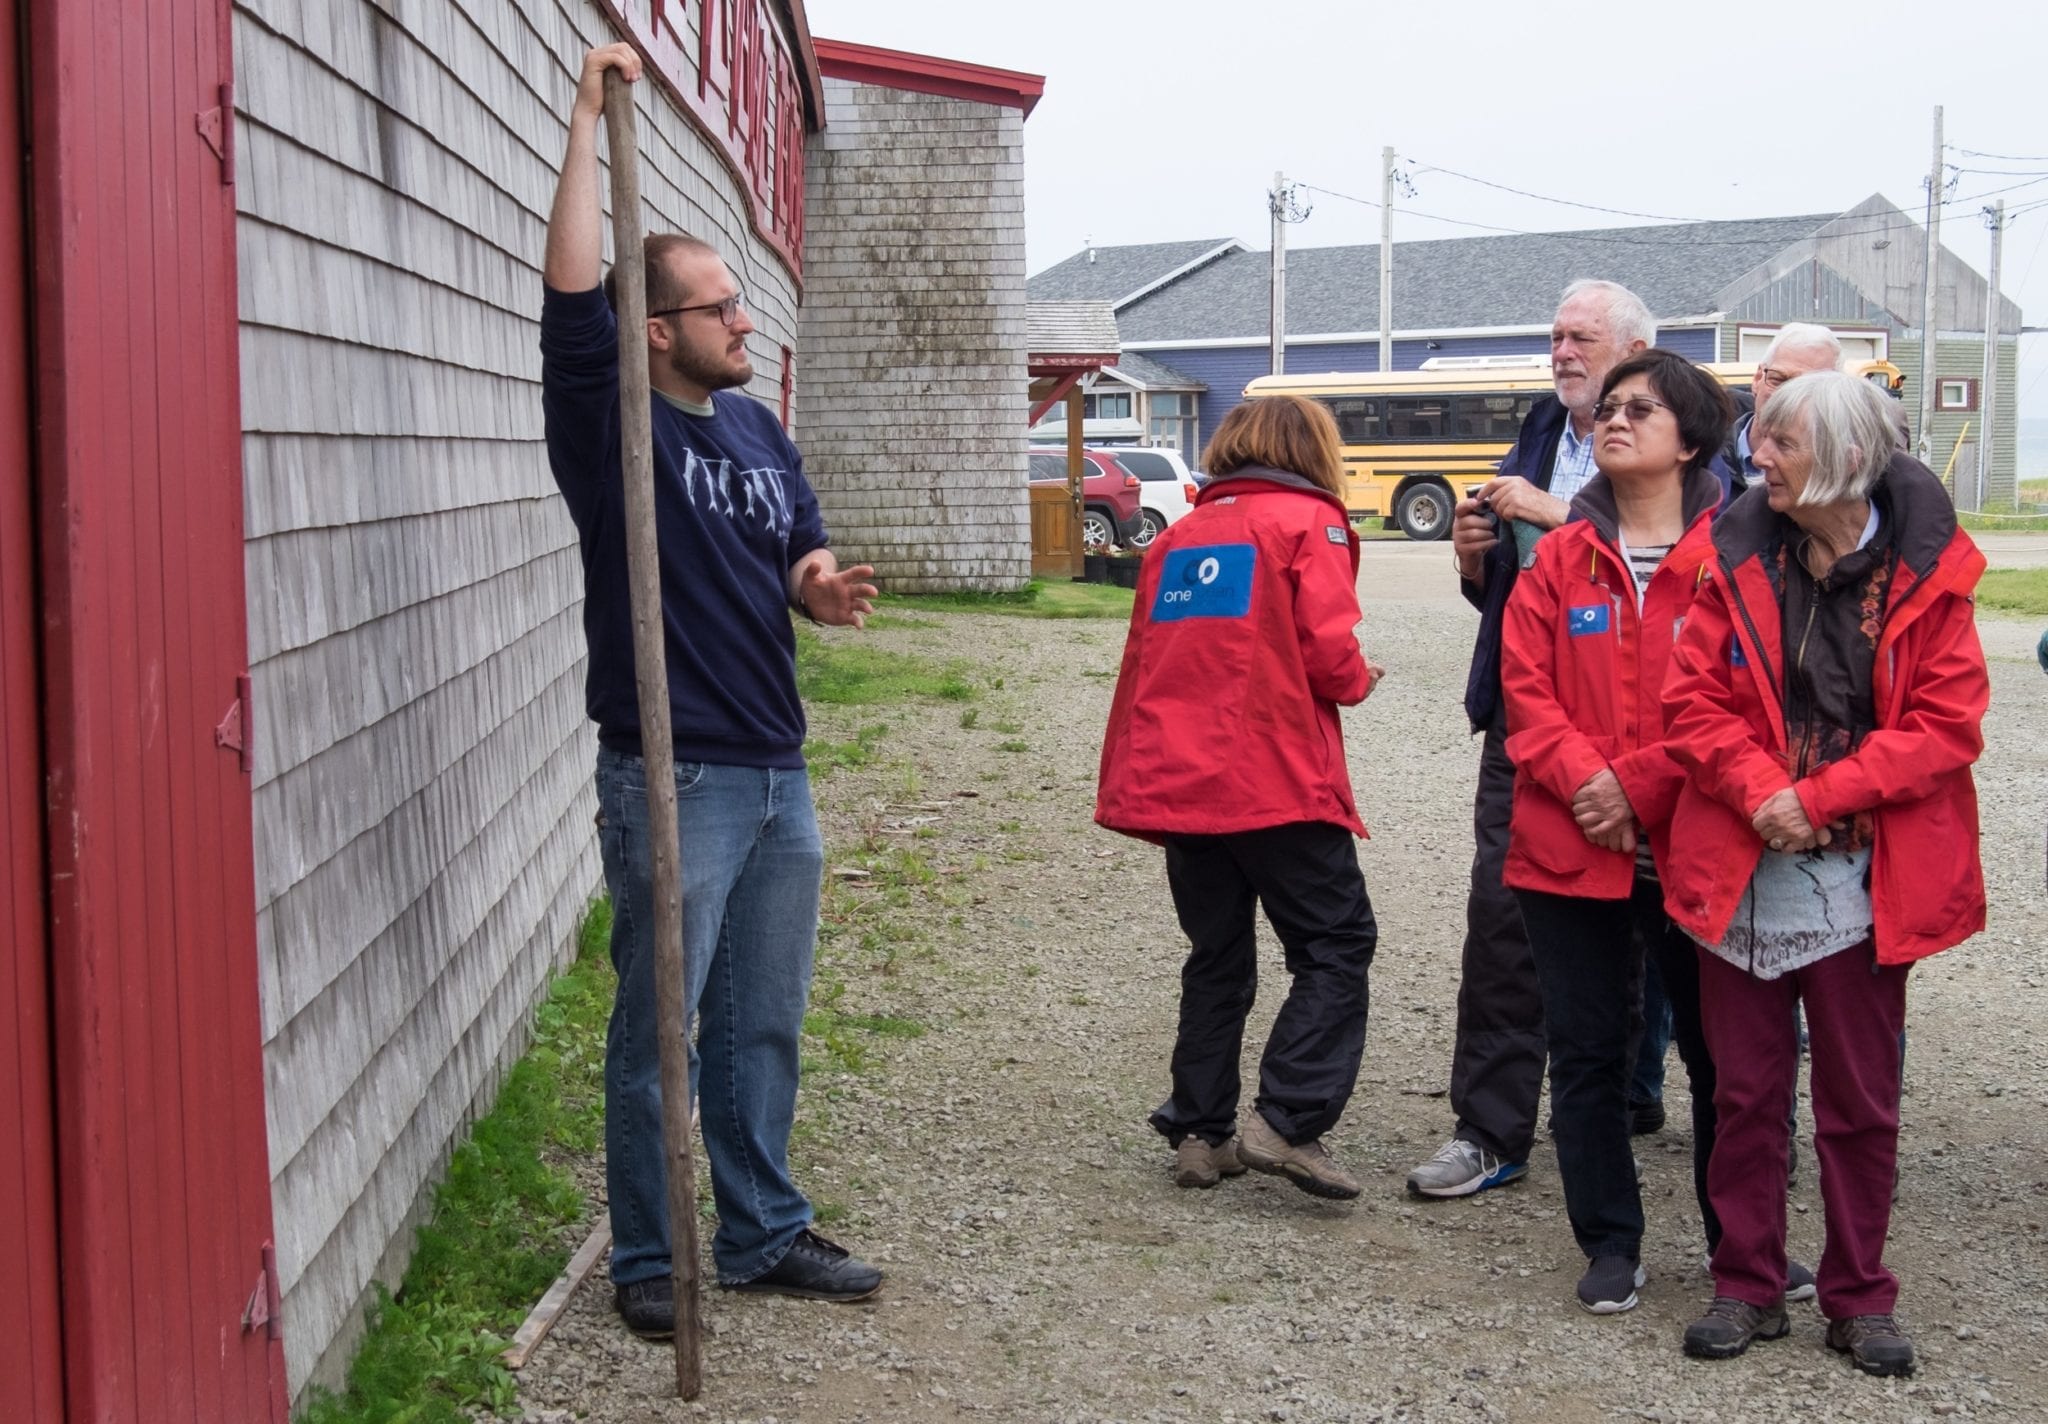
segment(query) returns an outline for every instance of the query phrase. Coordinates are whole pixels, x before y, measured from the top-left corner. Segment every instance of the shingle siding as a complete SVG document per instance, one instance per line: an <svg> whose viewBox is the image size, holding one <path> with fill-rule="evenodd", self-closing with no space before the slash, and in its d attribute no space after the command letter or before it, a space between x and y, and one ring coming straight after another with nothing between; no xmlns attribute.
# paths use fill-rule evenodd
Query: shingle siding
<svg viewBox="0 0 2048 1424"><path fill-rule="evenodd" d="M575 78L585 49L615 39L597 6L577 0L421 0L394 10L367 0L237 0L234 12L247 569L254 700L257 911L273 1185L291 1388L338 1377L376 1279L395 1286L419 1214L455 1140L526 1040L529 1012L599 882L575 534L547 470L538 393L539 262ZM718 246L748 291L757 397L776 401L782 345L795 344L796 284L753 232L729 171L690 124L648 84L637 86L649 227L691 231Z"/></svg>
<svg viewBox="0 0 2048 1424"><path fill-rule="evenodd" d="M1012 109L828 78L825 131L809 140L806 196L808 233L796 434L841 560L872 563L888 591L1014 590L1028 582L1030 561L1026 473L1026 367L1022 115Z"/></svg>

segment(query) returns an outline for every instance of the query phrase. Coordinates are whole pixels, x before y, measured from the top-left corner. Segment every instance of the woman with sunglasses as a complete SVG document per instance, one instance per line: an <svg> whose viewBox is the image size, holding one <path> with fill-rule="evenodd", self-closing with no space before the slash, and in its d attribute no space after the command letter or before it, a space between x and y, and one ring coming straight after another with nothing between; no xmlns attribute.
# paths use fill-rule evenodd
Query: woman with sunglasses
<svg viewBox="0 0 2048 1424"><path fill-rule="evenodd" d="M1695 853L1670 867L1665 890L1670 913L1699 944L1699 989L1706 1037L1719 1063L1720 1130L1708 1186L1726 1234L1712 1261L1715 1299L1683 1337L1687 1354L1724 1359L1788 1331L1776 1284L1785 1260L1786 1125L1799 1059L1791 1006L1805 1005L1825 1233L1817 1290L1830 1345L1870 1375L1911 1374L1915 1348L1892 1314L1899 1283L1883 1262L1895 1178L1905 993L1909 964L1968 938L1986 922L1973 775L1990 688L1970 597L1985 564L1937 478L1895 448L1888 398L1852 376L1818 372L1787 383L1758 415L1754 458L1764 477L1716 526L1714 568L1675 652L1665 693L1671 755L1689 773L1674 814Z"/></svg>
<svg viewBox="0 0 2048 1424"><path fill-rule="evenodd" d="M1597 475L1572 503L1573 520L1541 539L1506 608L1502 679L1516 779L1505 879L1520 901L1541 985L1549 1062L1553 1134L1572 1231L1589 1264L1576 1290L1580 1304L1595 1315L1623 1312L1636 1305L1644 1221L1627 1098L1647 954L1655 957L1673 1010L1674 1032L1690 1080L1694 1107L1695 1179L1711 1250L1719 1233L1703 1191L1713 1133L1713 1071L1700 1035L1694 950L1665 915L1658 878L1668 819L1684 775L1665 753L1661 687L1676 632L1705 579L1713 551L1709 524L1727 492L1717 459L1732 412L1720 385L1676 352L1651 347L1612 368L1594 410Z"/></svg>

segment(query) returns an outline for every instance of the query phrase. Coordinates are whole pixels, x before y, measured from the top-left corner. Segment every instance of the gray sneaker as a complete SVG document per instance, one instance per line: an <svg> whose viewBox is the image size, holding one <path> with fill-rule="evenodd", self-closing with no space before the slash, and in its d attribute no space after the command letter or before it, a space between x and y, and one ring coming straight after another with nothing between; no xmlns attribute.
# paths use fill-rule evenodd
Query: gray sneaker
<svg viewBox="0 0 2048 1424"><path fill-rule="evenodd" d="M1246 1166L1263 1173L1286 1177L1304 1192L1329 1199L1346 1200L1356 1198L1361 1190L1358 1181L1335 1162L1319 1139L1291 1145L1256 1110L1246 1121L1239 1140L1238 1157Z"/></svg>
<svg viewBox="0 0 2048 1424"><path fill-rule="evenodd" d="M1527 1167L1525 1162L1506 1162L1476 1145L1454 1137L1425 1162L1411 1172L1406 1181L1407 1190L1416 1195L1433 1198L1449 1198L1469 1195L1514 1181L1526 1173Z"/></svg>
<svg viewBox="0 0 2048 1424"><path fill-rule="evenodd" d="M1182 1188L1207 1188L1215 1186L1221 1178L1241 1175L1247 1170L1238 1155L1239 1138L1235 1135L1213 1147L1200 1137L1191 1135L1183 1139L1176 1151L1175 1183Z"/></svg>
<svg viewBox="0 0 2048 1424"><path fill-rule="evenodd" d="M1687 1326L1683 1339L1684 1353L1695 1358L1710 1359L1733 1358L1745 1352L1753 1342L1781 1339L1789 1332L1789 1323L1782 1301L1767 1307L1760 1307L1729 1297L1715 1296L1705 1314Z"/></svg>

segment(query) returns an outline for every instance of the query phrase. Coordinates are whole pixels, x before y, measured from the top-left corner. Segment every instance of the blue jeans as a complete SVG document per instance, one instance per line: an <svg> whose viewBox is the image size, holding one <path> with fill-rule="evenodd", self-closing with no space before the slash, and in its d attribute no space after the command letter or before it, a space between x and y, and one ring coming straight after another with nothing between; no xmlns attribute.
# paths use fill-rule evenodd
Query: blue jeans
<svg viewBox="0 0 2048 1424"><path fill-rule="evenodd" d="M689 1062L719 1219L711 1250L721 1282L739 1284L771 1271L811 1219L810 1204L789 1177L787 1155L799 1075L799 1042L811 977L824 853L805 771L679 762L676 771L689 1020L697 1031ZM604 871L613 906L611 956L619 977L606 1058L606 1135L613 1280L619 1286L666 1275L672 1270L663 1134L645 771L641 759L600 747L596 771Z"/></svg>

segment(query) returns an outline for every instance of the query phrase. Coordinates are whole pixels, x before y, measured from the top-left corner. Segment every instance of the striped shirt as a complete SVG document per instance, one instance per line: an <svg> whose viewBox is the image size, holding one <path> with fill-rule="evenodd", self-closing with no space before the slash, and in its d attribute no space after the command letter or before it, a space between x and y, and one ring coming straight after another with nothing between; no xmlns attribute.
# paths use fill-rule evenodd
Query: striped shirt
<svg viewBox="0 0 2048 1424"><path fill-rule="evenodd" d="M1634 582L1637 608L1640 613L1649 585L1656 572L1675 545L1632 546L1623 542L1621 547ZM1639 837L1636 854L1636 869L1639 877L1656 880L1656 871L1648 836Z"/></svg>

